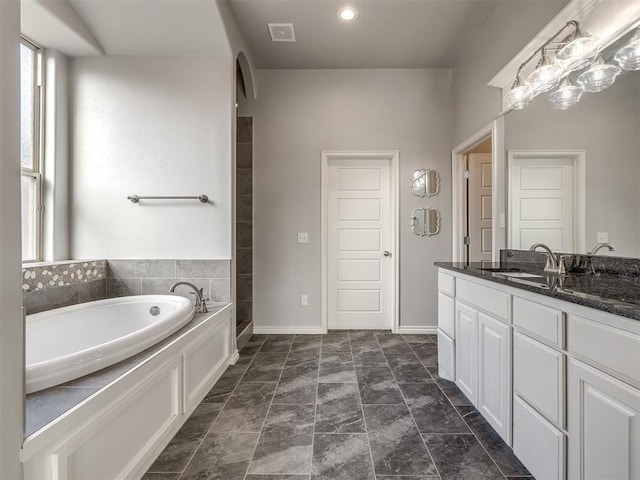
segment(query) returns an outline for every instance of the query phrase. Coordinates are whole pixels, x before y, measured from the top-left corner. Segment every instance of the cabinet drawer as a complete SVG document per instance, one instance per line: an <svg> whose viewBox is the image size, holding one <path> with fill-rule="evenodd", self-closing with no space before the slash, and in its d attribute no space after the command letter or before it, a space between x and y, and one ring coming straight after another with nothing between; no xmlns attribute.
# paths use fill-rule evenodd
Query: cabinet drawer
<svg viewBox="0 0 640 480"><path fill-rule="evenodd" d="M564 315L561 311L527 300L514 296L513 301L513 324L549 342L553 345L559 348L564 348Z"/></svg>
<svg viewBox="0 0 640 480"><path fill-rule="evenodd" d="M454 341L439 329L438 330L437 334L438 344L438 374L441 378L452 381L455 381L455 360Z"/></svg>
<svg viewBox="0 0 640 480"><path fill-rule="evenodd" d="M535 478L548 480L564 478L565 466L565 456L566 442L564 434L547 421L517 395L515 395L513 409L513 450L517 457L527 468Z"/></svg>
<svg viewBox="0 0 640 480"><path fill-rule="evenodd" d="M445 293L450 296L455 296L455 277L446 273L439 269L438 276L438 288L441 292Z"/></svg>
<svg viewBox="0 0 640 480"><path fill-rule="evenodd" d="M438 327L452 339L455 339L455 331L454 324L455 312L454 299L440 292L438 294Z"/></svg>
<svg viewBox="0 0 640 480"><path fill-rule="evenodd" d="M579 356L586 362L608 369L611 373L635 384L640 384L640 335L619 329L575 315L570 315L568 321L568 348L570 352Z"/></svg>
<svg viewBox="0 0 640 480"><path fill-rule="evenodd" d="M456 283L456 297L485 311L495 317L503 321L508 321L509 316L510 298L509 294L495 290L495 289L461 279L458 279Z"/></svg>
<svg viewBox="0 0 640 480"><path fill-rule="evenodd" d="M514 332L513 365L513 375L514 391L534 407L549 420L559 427L564 427L564 407L565 357L561 352L556 351L529 337L519 332Z"/></svg>

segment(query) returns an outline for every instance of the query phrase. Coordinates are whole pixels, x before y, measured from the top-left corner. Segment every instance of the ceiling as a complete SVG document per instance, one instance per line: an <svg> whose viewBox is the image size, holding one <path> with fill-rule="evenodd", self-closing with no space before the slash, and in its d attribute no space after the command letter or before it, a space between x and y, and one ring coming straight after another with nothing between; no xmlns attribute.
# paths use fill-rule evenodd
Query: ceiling
<svg viewBox="0 0 640 480"><path fill-rule="evenodd" d="M472 37L474 31L482 26L500 0L355 0L349 1L327 0L229 0L230 7L249 49L255 65L260 68L288 69L309 68L451 68L461 50ZM296 42L271 43L267 23L294 23ZM358 18L352 23L339 22L337 11L348 3L358 10Z"/></svg>

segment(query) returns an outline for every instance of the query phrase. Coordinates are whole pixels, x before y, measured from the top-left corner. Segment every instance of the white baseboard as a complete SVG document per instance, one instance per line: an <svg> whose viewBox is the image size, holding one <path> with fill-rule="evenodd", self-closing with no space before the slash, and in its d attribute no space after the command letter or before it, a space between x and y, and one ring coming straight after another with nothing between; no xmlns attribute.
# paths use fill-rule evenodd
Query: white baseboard
<svg viewBox="0 0 640 480"><path fill-rule="evenodd" d="M237 350L229 357L228 361L228 365L234 365L238 360L240 356L238 350Z"/></svg>
<svg viewBox="0 0 640 480"><path fill-rule="evenodd" d="M253 330L253 334L322 334L323 332L321 327L312 327L290 326L282 327L284 326L258 326L254 325Z"/></svg>
<svg viewBox="0 0 640 480"><path fill-rule="evenodd" d="M437 334L437 326L399 326L397 330L397 334Z"/></svg>

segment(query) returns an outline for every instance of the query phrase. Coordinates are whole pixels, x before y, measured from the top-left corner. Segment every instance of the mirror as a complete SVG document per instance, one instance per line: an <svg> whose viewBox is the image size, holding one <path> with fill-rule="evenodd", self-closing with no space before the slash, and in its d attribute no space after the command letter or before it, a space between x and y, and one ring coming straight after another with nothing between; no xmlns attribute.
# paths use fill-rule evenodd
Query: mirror
<svg viewBox="0 0 640 480"><path fill-rule="evenodd" d="M612 86L598 93L584 93L578 104L566 110L556 110L543 93L530 106L522 110L509 112L505 117L505 137L507 172L507 244L509 248L526 249L533 243L542 242L559 251L582 253L589 252L597 242L608 242L616 247L615 253L601 250L599 254L640 258L640 71L622 71ZM603 51L603 60L610 62L617 51L629 41L634 32L631 32Z"/></svg>
<svg viewBox="0 0 640 480"><path fill-rule="evenodd" d="M439 191L439 175L437 171L430 169L421 169L415 171L411 180L411 191L414 196L421 197L430 197L436 195Z"/></svg>
<svg viewBox="0 0 640 480"><path fill-rule="evenodd" d="M421 207L413 210L411 220L411 228L414 234L420 236L432 236L439 233L441 224L441 216L439 211L428 207L426 208Z"/></svg>

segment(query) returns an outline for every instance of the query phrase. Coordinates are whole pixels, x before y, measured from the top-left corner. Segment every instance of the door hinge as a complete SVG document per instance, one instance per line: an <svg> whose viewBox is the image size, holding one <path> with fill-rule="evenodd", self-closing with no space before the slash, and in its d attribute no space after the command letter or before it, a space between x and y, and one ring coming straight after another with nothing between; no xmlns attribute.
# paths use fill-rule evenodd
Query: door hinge
<svg viewBox="0 0 640 480"><path fill-rule="evenodd" d="M463 175L465 179L469 179L471 175L471 174L470 170L466 169L465 171L464 169Z"/></svg>
<svg viewBox="0 0 640 480"><path fill-rule="evenodd" d="M465 236L464 238L463 236L463 241L464 245L469 245L471 244L471 240L470 236Z"/></svg>

